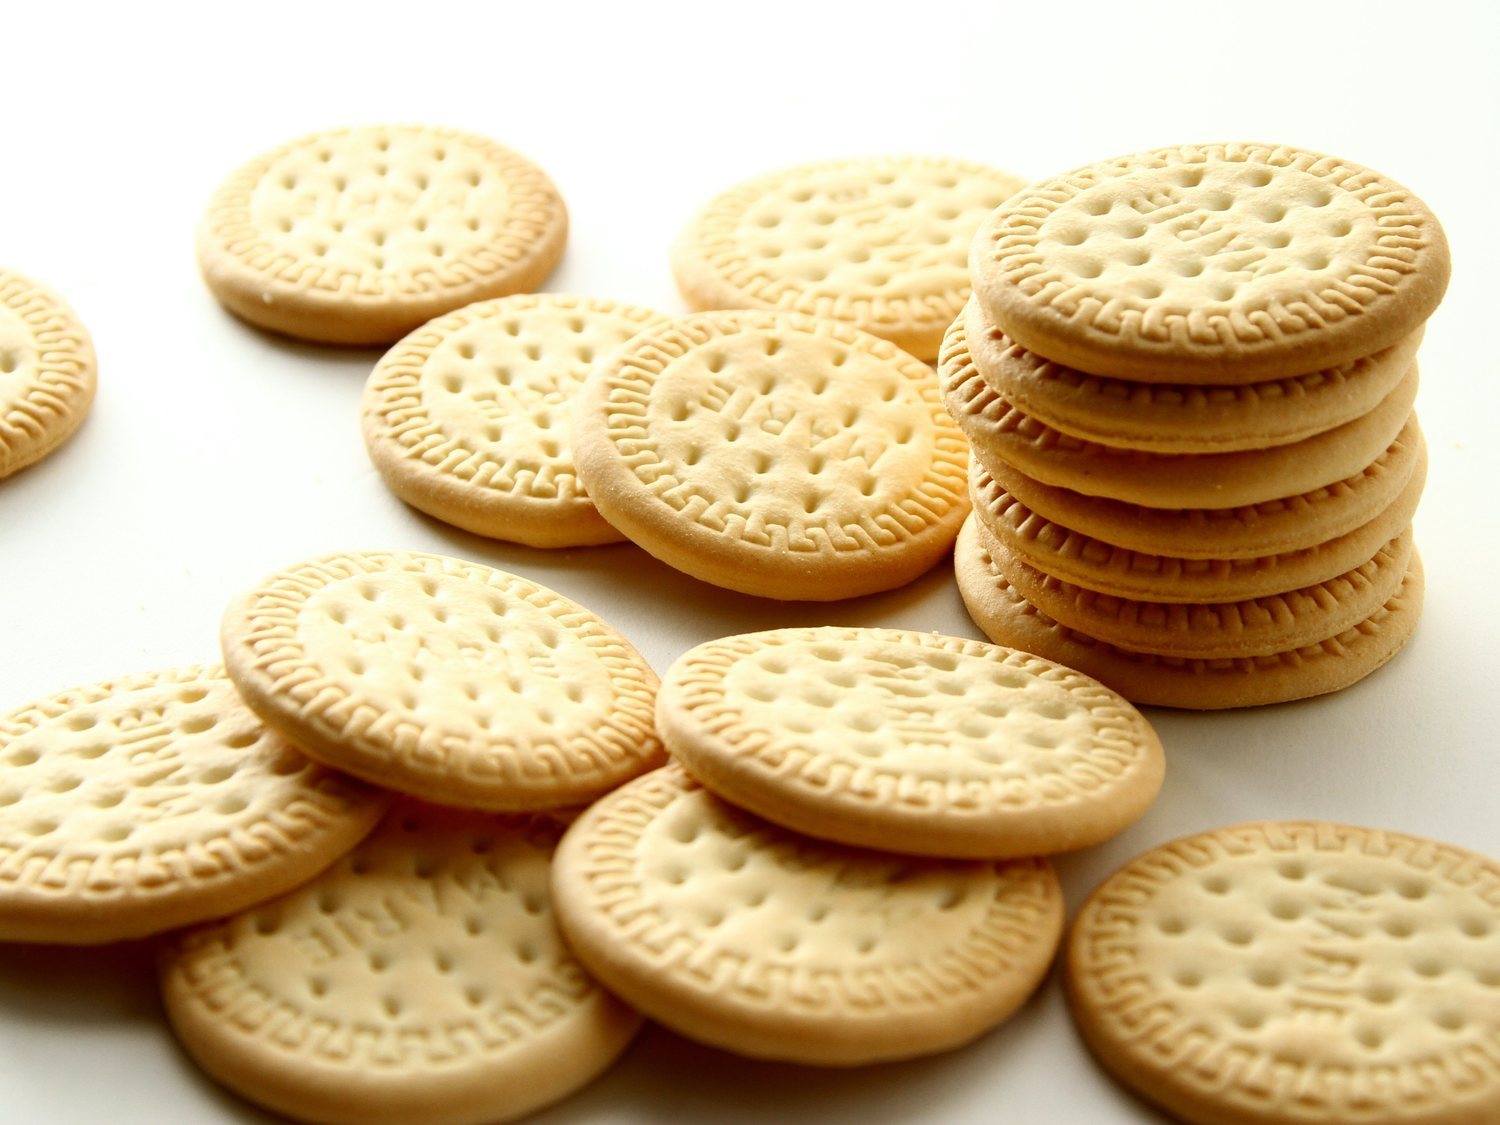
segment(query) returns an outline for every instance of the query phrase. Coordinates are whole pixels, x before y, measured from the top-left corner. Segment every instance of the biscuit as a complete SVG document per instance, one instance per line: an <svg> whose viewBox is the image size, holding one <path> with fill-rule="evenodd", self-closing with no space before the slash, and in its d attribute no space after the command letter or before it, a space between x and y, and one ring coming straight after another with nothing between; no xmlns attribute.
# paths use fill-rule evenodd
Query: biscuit
<svg viewBox="0 0 1500 1125"><path fill-rule="evenodd" d="M1303 494L1247 506L1218 509L1158 509L1091 496L1041 483L997 461L983 468L1005 490L1032 511L1054 523L1118 547L1191 559L1232 559L1271 556L1315 547L1366 526L1391 507L1419 474L1425 479L1427 456L1423 437L1414 414L1395 441L1369 467L1345 480Z"/></svg>
<svg viewBox="0 0 1500 1125"><path fill-rule="evenodd" d="M1348 363L1393 345L1424 322L1442 299L1449 275L1448 247L1438 220L1415 195L1377 173L1338 158L1285 146L1231 143L1157 149L1096 164L1026 187L990 216L975 236L970 262L974 291L992 322L1025 348L1064 365L1100 375L1174 383L1237 384L1284 378Z"/></svg>
<svg viewBox="0 0 1500 1125"><path fill-rule="evenodd" d="M588 377L573 424L578 475L604 518L657 558L698 579L744 593L786 600L833 600L904 585L936 563L948 550L968 508L965 441L943 408L932 370L886 341L838 323L777 310L697 313L638 336Z"/></svg>
<svg viewBox="0 0 1500 1125"><path fill-rule="evenodd" d="M1224 508L1245 506L1312 491L1356 475L1380 456L1410 419L1419 381L1415 364L1396 387L1373 410L1350 422L1298 442L1262 450L1201 454L1161 454L1106 446L1065 435L1024 414L996 393L976 369L969 351L962 317L951 326L943 348L939 377L948 409L972 443L974 456L989 469L1002 461L1043 482L1091 495L1158 508Z"/></svg>
<svg viewBox="0 0 1500 1125"><path fill-rule="evenodd" d="M397 344L376 366L364 391L363 429L368 452L391 490L418 510L477 534L545 548L616 542L624 537L600 516L579 484L572 458L571 423L573 400L593 364L639 332L666 322L662 314L601 299L550 294L514 296L472 305L424 325Z"/></svg>
<svg viewBox="0 0 1500 1125"><path fill-rule="evenodd" d="M15 272L0 267L0 480L45 457L75 432L87 414L95 393L97 364L90 336L72 309L53 291Z"/></svg>
<svg viewBox="0 0 1500 1125"><path fill-rule="evenodd" d="M1178 839L1136 858L1105 880L1085 904L1070 932L1065 979L1072 1013L1085 1041L1104 1068L1130 1089L1188 1122L1282 1125L1334 1122L1398 1125L1480 1125L1500 1119L1500 864L1472 851L1394 832L1313 821L1240 824Z"/></svg>
<svg viewBox="0 0 1500 1125"><path fill-rule="evenodd" d="M1217 453L1259 449L1296 442L1347 423L1373 410L1400 382L1413 363L1424 331L1421 327L1388 348L1338 367L1282 379L1234 386L1186 385L1135 382L1093 375L1052 362L1020 346L986 321L981 307L971 298L964 310L966 340L976 370L996 392L1028 416L1068 436L1105 445L1164 454Z"/></svg>
<svg viewBox="0 0 1500 1125"><path fill-rule="evenodd" d="M657 726L672 757L717 795L788 829L842 843L923 855L996 859L1056 853L1103 842L1143 815L1160 788L1164 770L1160 742L1143 717L1112 690L1051 661L985 643L921 632L857 628L801 628L729 637L690 649L667 672L657 703Z"/></svg>
<svg viewBox="0 0 1500 1125"><path fill-rule="evenodd" d="M235 171L212 196L197 232L198 264L211 291L231 312L254 325L299 338L337 344L387 344L435 317L478 300L533 290L549 275L562 254L567 232L567 212L555 186L534 163L489 139L449 129L423 126L366 126L313 133L256 158Z"/></svg>
<svg viewBox="0 0 1500 1125"><path fill-rule="evenodd" d="M1313 547L1277 555L1235 559L1193 559L1127 550L1070 530L1036 515L1005 491L978 463L971 464L971 497L980 528L1012 554L1040 572L1095 591L1123 598L1164 602L1234 601L1276 594L1324 582L1359 566L1411 524L1425 484L1425 460L1392 505L1369 523L1342 536Z"/></svg>
<svg viewBox="0 0 1500 1125"><path fill-rule="evenodd" d="M974 622L992 641L1041 655L1098 679L1137 704L1203 710L1257 706L1312 697L1348 687L1390 661L1415 631L1423 601L1423 572L1416 552L1396 594L1371 616L1337 636L1296 650L1261 657L1209 660L1154 656L1126 651L1060 625L1021 597L993 564L972 518L960 534L955 551L955 574L964 604Z"/></svg>
<svg viewBox="0 0 1500 1125"><path fill-rule="evenodd" d="M175 938L161 957L161 985L168 1017L183 1047L208 1074L247 1098L299 1120L359 1125L416 1122L432 1125L476 1125L518 1117L564 1097L600 1074L626 1046L642 1021L591 981L564 947L552 916L548 877L560 827L543 817L505 817L442 809L406 799L356 851L314 881L275 902Z"/></svg>
<svg viewBox="0 0 1500 1125"><path fill-rule="evenodd" d="M914 858L820 842L786 831L713 797L674 765L633 781L595 804L566 832L557 854L552 887L559 925L571 949L603 985L633 1007L686 1036L741 1054L813 1065L846 1066L934 1053L967 1043L1006 1019L1042 981L1061 932L1063 905L1057 878L1043 858L982 862Z"/></svg>
<svg viewBox="0 0 1500 1125"><path fill-rule="evenodd" d="M1207 659L1263 656L1298 648L1340 634L1376 612L1398 590L1412 555L1412 537L1409 528L1357 567L1333 579L1305 588L1241 601L1185 604L1124 599L1092 591L1044 574L1014 556L986 534L982 522L975 526L994 563L1021 596L1057 622L1123 649L1157 655Z"/></svg>
<svg viewBox="0 0 1500 1125"><path fill-rule="evenodd" d="M925 361L935 358L945 329L968 297L968 247L982 219L1026 182L1014 176L982 165L947 158L888 156L829 161L762 175L717 196L675 241L671 268L686 302L697 311L738 308L785 309L844 322L888 340Z"/></svg>
<svg viewBox="0 0 1500 1125"><path fill-rule="evenodd" d="M407 552L350 552L314 558L274 573L231 603L223 619L222 640L227 670L249 707L312 756L369 781L444 804L502 812L580 805L665 760L652 723L657 676L627 640L585 608L524 578L454 558Z"/></svg>
<svg viewBox="0 0 1500 1125"><path fill-rule="evenodd" d="M0 720L0 940L84 945L135 939L233 912L274 897L310 878L355 845L383 815L389 796L311 762L246 710L219 667L184 667L76 688L28 705Z"/></svg>

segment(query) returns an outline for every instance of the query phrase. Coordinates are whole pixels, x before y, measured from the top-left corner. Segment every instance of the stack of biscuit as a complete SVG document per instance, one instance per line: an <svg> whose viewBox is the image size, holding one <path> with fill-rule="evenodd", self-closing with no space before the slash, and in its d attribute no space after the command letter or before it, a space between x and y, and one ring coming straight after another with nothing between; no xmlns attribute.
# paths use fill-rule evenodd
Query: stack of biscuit
<svg viewBox="0 0 1500 1125"><path fill-rule="evenodd" d="M1419 198L1375 172L1323 154L1257 143L1167 148L1108 161L1032 185L998 208L976 236L971 255L972 299L948 332L939 364L946 404L970 440L973 514L959 541L955 569L968 611L990 638L1081 668L1137 702L1203 710L1279 702L1341 689L1385 663L1412 633L1420 610L1423 577L1409 528L1425 479L1426 455L1413 407L1422 327L1446 290L1450 260L1441 226Z"/></svg>

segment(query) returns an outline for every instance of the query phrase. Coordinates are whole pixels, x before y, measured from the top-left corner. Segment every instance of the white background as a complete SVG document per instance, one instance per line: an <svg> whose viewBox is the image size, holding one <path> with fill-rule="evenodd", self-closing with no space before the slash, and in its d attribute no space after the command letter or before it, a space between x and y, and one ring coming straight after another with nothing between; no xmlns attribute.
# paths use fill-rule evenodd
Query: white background
<svg viewBox="0 0 1500 1125"><path fill-rule="evenodd" d="M382 120L446 123L488 134L534 157L560 184L574 219L566 260L546 286L679 310L665 255L670 237L706 198L750 174L806 160L887 150L955 154L1039 177L1136 149L1189 141L1253 139L1309 146L1376 167L1420 193L1443 220L1454 252L1453 286L1425 336L1420 411L1432 467L1416 531L1429 576L1426 615L1414 642L1383 672L1334 698L1228 715L1152 712L1170 756L1166 789L1148 817L1110 845L1059 862L1072 908L1110 869L1175 835L1251 818L1320 817L1405 830L1500 854L1500 697L1496 660L1500 378L1496 361L1500 202L1500 23L1487 3L1002 3L601 5L318 4L309 1L158 9L126 3L98 13L57 4L8 5L0 22L0 262L58 287L90 327L101 361L94 413L69 445L0 487L0 711L75 684L216 656L217 617L228 598L264 573L319 551L409 547L483 560L542 581L598 610L662 669L695 642L774 624L876 623L972 635L946 564L906 590L830 606L781 605L725 594L667 570L630 545L552 554L480 540L417 516L387 494L365 457L356 421L362 382L378 354L291 344L246 328L221 311L197 279L190 235L217 180L246 158L315 127ZM547 1122L1137 1122L1161 1120L1102 1076L1073 1036L1055 979L1002 1030L948 1057L843 1073L740 1061L651 1029L604 1080L542 1117ZM150 1123L266 1120L200 1077L176 1050L157 1012L148 949L59 951L0 946L0 1121Z"/></svg>

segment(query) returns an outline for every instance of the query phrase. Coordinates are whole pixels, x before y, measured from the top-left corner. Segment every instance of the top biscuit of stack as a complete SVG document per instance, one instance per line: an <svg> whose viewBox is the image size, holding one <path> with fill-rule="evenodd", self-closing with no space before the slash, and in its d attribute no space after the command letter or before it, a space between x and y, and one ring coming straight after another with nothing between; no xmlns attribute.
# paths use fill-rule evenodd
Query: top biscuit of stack
<svg viewBox="0 0 1500 1125"><path fill-rule="evenodd" d="M970 261L974 291L988 318L1026 349L1085 372L1149 382L1239 384L1282 378L1343 364L1392 345L1422 324L1441 300L1449 274L1448 248L1441 228L1428 208L1407 190L1367 168L1323 154L1282 146L1230 143L1167 148L1121 157L1029 186L994 212L975 236Z"/></svg>

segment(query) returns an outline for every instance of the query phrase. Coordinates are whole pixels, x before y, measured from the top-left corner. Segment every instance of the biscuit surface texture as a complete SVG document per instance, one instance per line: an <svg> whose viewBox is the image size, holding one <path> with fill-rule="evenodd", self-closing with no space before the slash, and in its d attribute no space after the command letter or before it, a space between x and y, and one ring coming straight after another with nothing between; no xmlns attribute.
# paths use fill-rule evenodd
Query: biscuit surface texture
<svg viewBox="0 0 1500 1125"><path fill-rule="evenodd" d="M556 188L534 163L489 139L445 128L418 126L363 126L311 134L256 158L235 171L213 195L197 232L198 263L211 290L235 314L260 327L316 341L350 344L388 344L432 318L478 300L533 290L548 276L561 255L567 232L567 213Z"/></svg>
<svg viewBox="0 0 1500 1125"><path fill-rule="evenodd" d="M1129 381L1093 375L1054 363L1024 348L987 322L981 307L971 298L964 310L966 340L977 372L1000 394L1028 416L1069 436L1101 444L1165 454L1232 452L1288 444L1343 425L1369 412L1398 385L1413 363L1424 331L1420 328L1382 351L1337 367L1286 378L1233 386L1183 385Z"/></svg>
<svg viewBox="0 0 1500 1125"><path fill-rule="evenodd" d="M0 479L41 459L72 435L85 418L95 394L97 364L91 339L77 315L55 292L17 273L0 267Z"/></svg>
<svg viewBox="0 0 1500 1125"><path fill-rule="evenodd" d="M673 270L685 299L693 309L780 308L845 322L889 340L926 361L935 357L946 325L957 313L969 292L968 249L982 218L1025 183L1016 176L980 165L946 158L889 156L828 161L763 175L716 197L676 240L672 256Z"/></svg>
<svg viewBox="0 0 1500 1125"><path fill-rule="evenodd" d="M1085 676L1046 660L985 643L906 630L807 627L731 637L697 646L672 665L658 698L658 727L670 752L691 774L725 799L795 831L848 844L889 848L898 838L903 854L997 858L1056 853L1101 842L1145 813L1164 775L1161 745L1143 716L1116 694Z"/></svg>
<svg viewBox="0 0 1500 1125"><path fill-rule="evenodd" d="M141 937L242 909L302 883L354 846L373 826L388 804L388 795L312 762L261 723L240 701L219 667L184 667L77 688L28 705L0 719L0 940L93 944Z"/></svg>
<svg viewBox="0 0 1500 1125"><path fill-rule="evenodd" d="M601 299L551 294L514 296L472 305L426 324L399 342L376 366L366 386L363 417L366 447L389 487L406 502L435 517L478 534L544 547L576 546L618 541L624 537L599 515L578 481L572 455L571 420L574 399L592 365L637 333L667 320L662 314Z"/></svg>
<svg viewBox="0 0 1500 1125"><path fill-rule="evenodd" d="M834 322L786 312L734 311L693 314L639 336L588 377L573 425L578 474L601 513L647 551L694 577L745 593L789 600L832 600L901 586L932 566L949 547L969 506L965 484L966 442L943 408L931 369L884 340Z"/></svg>
<svg viewBox="0 0 1500 1125"><path fill-rule="evenodd" d="M962 599L972 619L993 642L1045 656L1098 679L1137 704L1203 710L1257 706L1312 697L1348 687L1387 663L1411 637L1420 618L1424 589L1420 557L1414 552L1397 592L1372 615L1338 635L1297 649L1264 656L1208 659L1159 656L1128 651L1057 623L1018 593L993 560L973 519L962 529L955 548L955 574Z"/></svg>
<svg viewBox="0 0 1500 1125"><path fill-rule="evenodd" d="M975 237L970 258L974 289L992 322L1029 350L1083 371L1149 381L1229 384L1287 377L1347 363L1390 346L1424 322L1442 298L1449 274L1448 246L1438 221L1415 195L1377 173L1338 158L1285 146L1233 143L1166 148L1121 157L1030 185L992 214Z"/></svg>
<svg viewBox="0 0 1500 1125"><path fill-rule="evenodd" d="M548 882L551 857L562 828L545 817L495 816L428 806L406 799L358 849L313 882L263 907L179 936L163 953L161 978L168 1016L184 1047L210 1075L254 1101L300 1120L355 1125L420 1121L434 1125L474 1125L519 1117L571 1093L607 1067L631 1039L641 1020L595 986L562 944L551 910Z"/></svg>
<svg viewBox="0 0 1500 1125"><path fill-rule="evenodd" d="M652 717L657 678L643 658L617 632L581 606L528 580L474 563L434 555L400 552L353 552L316 558L273 574L229 606L221 630L227 669L248 704L310 754L357 776L443 804L511 811L579 805L663 760Z"/></svg>
<svg viewBox="0 0 1500 1125"><path fill-rule="evenodd" d="M579 959L607 988L644 1013L693 1038L747 1055L820 1065L848 1065L927 1054L966 1043L1009 1016L1039 983L1051 959L1061 926L1062 902L1057 880L1044 859L991 862L920 859L820 843L776 827L713 797L674 765L638 779L598 802L572 825L559 848L553 886L560 926Z"/></svg>
<svg viewBox="0 0 1500 1125"><path fill-rule="evenodd" d="M1248 823L1180 839L1146 853L1107 878L1082 909L1070 935L1066 978L1071 1006L1086 1041L1104 1066L1126 1085L1187 1121L1255 1125L1336 1122L1348 1125L1480 1125L1500 1117L1500 865L1470 851L1398 833L1319 822Z"/></svg>

